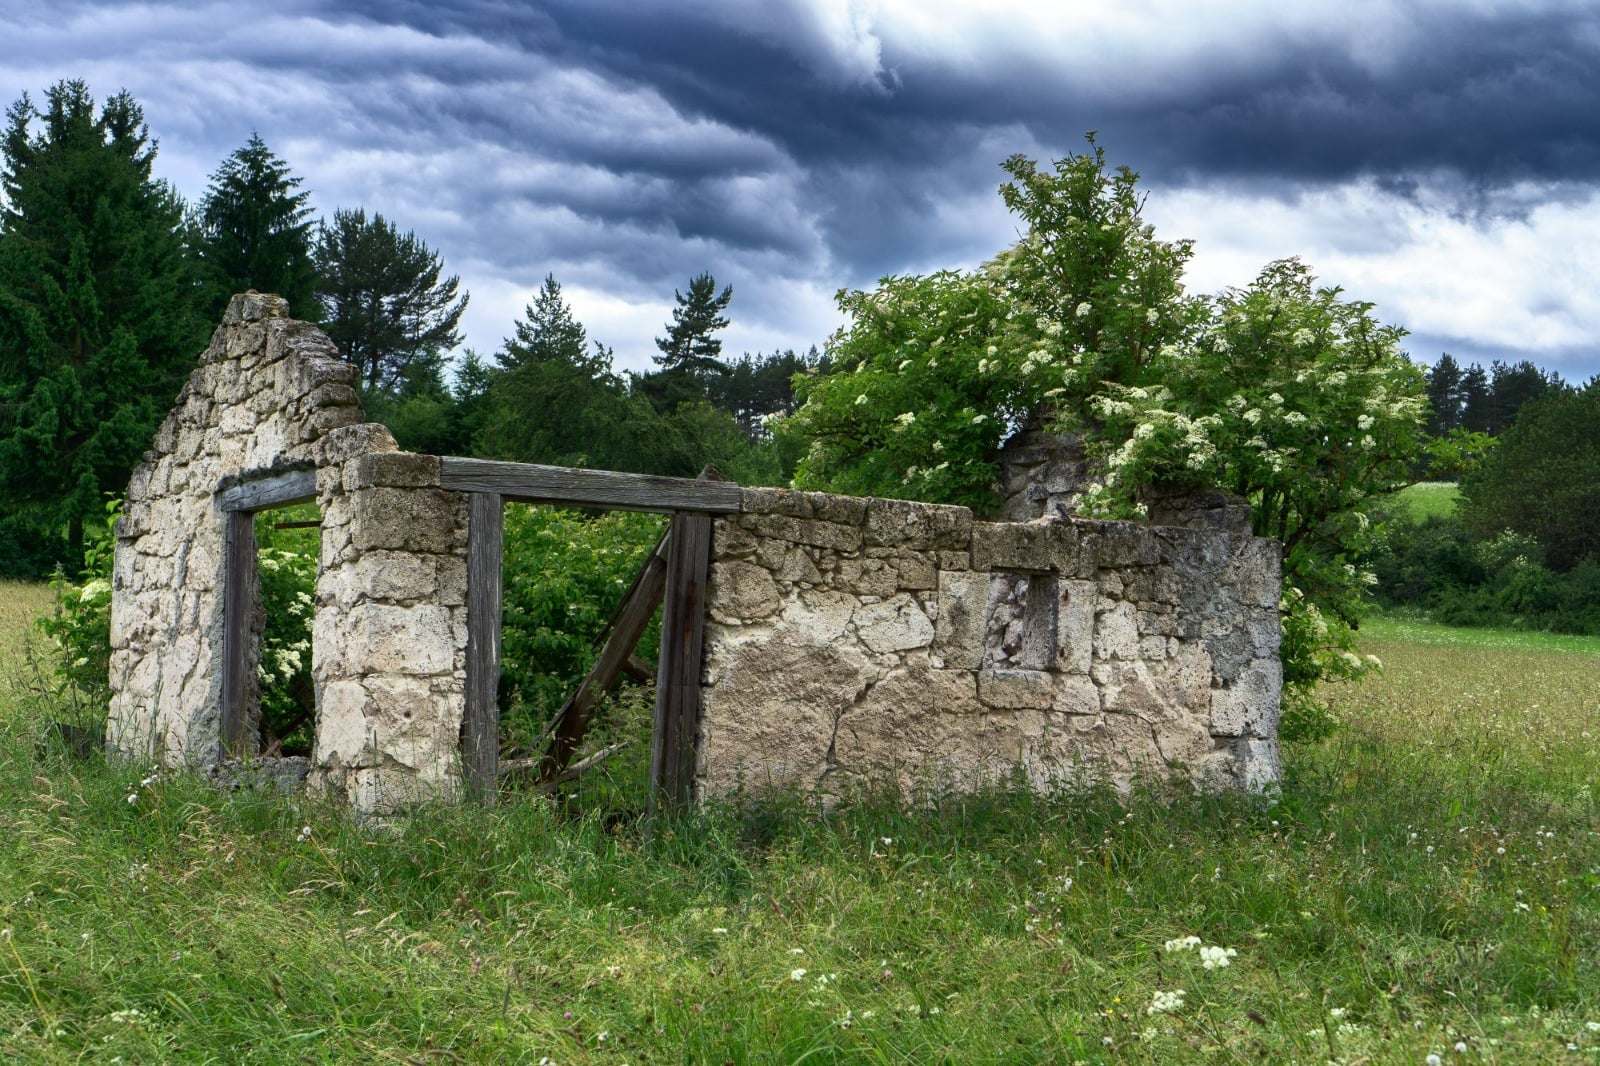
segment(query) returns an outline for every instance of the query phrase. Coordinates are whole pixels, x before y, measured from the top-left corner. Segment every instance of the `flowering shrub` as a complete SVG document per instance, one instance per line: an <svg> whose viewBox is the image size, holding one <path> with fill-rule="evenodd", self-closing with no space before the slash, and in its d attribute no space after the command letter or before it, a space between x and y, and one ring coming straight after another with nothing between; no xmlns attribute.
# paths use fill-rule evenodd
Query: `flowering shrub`
<svg viewBox="0 0 1600 1066"><path fill-rule="evenodd" d="M1321 678L1359 676L1372 665L1354 652L1354 633L1373 578L1355 565L1370 535L1365 501L1405 483L1423 438L1424 380L1397 346L1405 331L1375 321L1370 304L1342 299L1339 288L1317 286L1307 266L1292 258L1269 264L1250 286L1205 299L1184 295L1181 275L1192 245L1160 241L1141 219L1136 175L1124 167L1111 174L1091 136L1091 153L1061 159L1050 174L1020 156L1007 161L1003 198L1028 227L1021 241L976 272L885 279L876 291L840 293L849 322L829 343L834 372L798 383L805 405L782 427L809 447L795 477L796 486L987 507L994 501L999 446L1018 427L1047 424L1084 434L1104 463L1104 481L1079 500L1081 510L1104 517L1142 518L1144 486L1220 487L1251 502L1254 531L1285 544L1285 681L1302 692Z"/></svg>
<svg viewBox="0 0 1600 1066"><path fill-rule="evenodd" d="M308 504L284 510L264 512L256 519L257 554L260 596L265 616L258 666L263 746L275 744L292 753L309 752L313 738L315 701L311 670L311 646L315 588L320 532L316 527L277 528L284 524L316 520L316 506Z"/></svg>
<svg viewBox="0 0 1600 1066"><path fill-rule="evenodd" d="M86 533L84 567L75 583L58 569L50 581L57 597L53 613L38 620L39 628L56 641L63 651L55 669L63 690L70 690L84 703L103 709L109 698L111 576L114 540L110 532L120 510L120 499L107 503L105 528Z"/></svg>

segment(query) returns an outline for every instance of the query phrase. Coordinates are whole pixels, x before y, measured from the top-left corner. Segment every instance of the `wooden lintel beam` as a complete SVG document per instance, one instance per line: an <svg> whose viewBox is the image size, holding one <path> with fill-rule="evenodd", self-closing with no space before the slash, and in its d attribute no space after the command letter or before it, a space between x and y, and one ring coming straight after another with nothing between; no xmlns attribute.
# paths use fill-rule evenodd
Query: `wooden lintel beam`
<svg viewBox="0 0 1600 1066"><path fill-rule="evenodd" d="M740 511L740 489L734 483L454 457L443 457L439 487L453 491L497 493L510 502L557 504L652 512L679 511L729 515Z"/></svg>
<svg viewBox="0 0 1600 1066"><path fill-rule="evenodd" d="M221 509L226 512L252 512L316 500L316 470L298 470L243 482L220 490L219 495Z"/></svg>

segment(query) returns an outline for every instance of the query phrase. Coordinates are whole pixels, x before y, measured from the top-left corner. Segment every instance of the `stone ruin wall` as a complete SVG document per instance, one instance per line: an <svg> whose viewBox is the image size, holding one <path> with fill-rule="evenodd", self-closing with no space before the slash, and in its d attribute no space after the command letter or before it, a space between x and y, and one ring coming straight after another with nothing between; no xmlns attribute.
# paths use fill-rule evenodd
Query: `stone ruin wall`
<svg viewBox="0 0 1600 1066"><path fill-rule="evenodd" d="M775 785L837 796L855 787L892 785L910 798L926 788L973 788L1020 771L1036 788L1096 778L1126 789L1137 774L1186 775L1205 787L1265 788L1277 780L1279 546L1218 528L1168 528L1064 518L984 524L963 508L763 489L743 489L742 513L714 522L697 787L704 797ZM318 710L310 781L363 813L384 814L429 797L454 798L461 789L460 733L465 700L467 495L440 489L440 458L400 453L385 427L363 422L351 367L316 328L288 319L284 300L252 293L236 297L131 482L116 530L108 746L125 754L206 768L221 760L223 529L218 490L243 479L314 468L322 528L311 661ZM257 659L263 618L257 608L250 661ZM245 722L246 746L258 742L258 721Z"/></svg>
<svg viewBox="0 0 1600 1066"><path fill-rule="evenodd" d="M741 515L715 523L699 779L703 795L781 787L836 796L861 787L898 789L906 797L977 787L1021 773L1034 788L1102 779L1125 791L1139 775L1184 775L1203 787L1267 788L1278 780L1280 550L1276 542L1240 534L1073 519L985 524L964 508L747 488Z"/></svg>
<svg viewBox="0 0 1600 1066"><path fill-rule="evenodd" d="M412 487L437 475L438 459L400 454L387 428L365 422L353 385L357 373L322 332L290 318L283 299L251 293L236 297L129 485L115 532L108 746L129 756L158 758L170 765L215 766L221 758L224 520L215 493L228 479L315 468L322 525L312 670L318 705L313 781L368 811L393 807L422 793L451 795L459 778L456 753L464 684L465 515L458 495ZM257 608L251 661L257 660L263 619ZM248 721L245 744L258 741L258 721Z"/></svg>

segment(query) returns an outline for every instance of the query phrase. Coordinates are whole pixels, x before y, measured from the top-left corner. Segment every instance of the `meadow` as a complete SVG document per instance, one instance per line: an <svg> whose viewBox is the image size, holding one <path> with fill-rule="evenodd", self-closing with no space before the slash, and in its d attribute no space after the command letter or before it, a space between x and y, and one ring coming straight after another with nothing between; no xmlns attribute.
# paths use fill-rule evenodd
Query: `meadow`
<svg viewBox="0 0 1600 1066"><path fill-rule="evenodd" d="M794 802L709 811L648 827L619 811L572 812L540 799L513 796L496 809L426 809L385 831L363 830L307 801L246 792L220 794L186 775L72 757L39 739L60 698L41 691L21 635L49 590L0 586L0 1061L27 1062L487 1062L540 1063L1317 1062L1600 1062L1600 745L1600 642L1391 622L1364 628L1366 649L1386 661L1382 676L1329 692L1338 727L1325 739L1288 745L1285 787L1276 802L1164 792L1036 797L1004 790L908 813L871 801L826 814Z"/></svg>

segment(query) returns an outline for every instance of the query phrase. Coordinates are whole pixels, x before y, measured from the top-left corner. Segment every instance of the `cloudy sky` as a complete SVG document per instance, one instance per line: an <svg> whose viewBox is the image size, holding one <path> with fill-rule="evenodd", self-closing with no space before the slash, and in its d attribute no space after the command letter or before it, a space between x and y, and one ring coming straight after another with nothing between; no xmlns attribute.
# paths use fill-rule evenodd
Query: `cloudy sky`
<svg viewBox="0 0 1600 1066"><path fill-rule="evenodd" d="M728 353L819 344L838 323L832 293L894 273L976 265L1017 237L997 195L1001 160L1018 151L1044 160L1083 148L1083 131L1095 129L1111 160L1141 171L1159 235L1198 241L1188 283L1195 292L1246 284L1268 260L1294 254L1410 332L1409 351L1424 362L1447 350L1462 360L1528 359L1578 381L1600 372L1600 12L1590 0L1079 0L696 0L390 0L158 3L0 0L0 94L7 102L66 78L84 78L99 98L125 87L141 102L160 149L156 170L192 199L203 192L208 174L255 130L303 178L318 211L365 205L428 241L471 293L466 343L486 353L498 346L546 273L554 273L592 335L615 347L620 366L644 367L671 312L673 290L705 269L735 288Z"/></svg>

